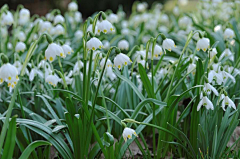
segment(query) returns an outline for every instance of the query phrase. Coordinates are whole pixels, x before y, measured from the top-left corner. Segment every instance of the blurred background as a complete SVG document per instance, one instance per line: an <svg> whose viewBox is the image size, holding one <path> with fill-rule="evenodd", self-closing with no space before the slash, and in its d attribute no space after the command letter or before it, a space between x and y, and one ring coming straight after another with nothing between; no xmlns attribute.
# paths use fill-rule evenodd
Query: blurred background
<svg viewBox="0 0 240 159"><path fill-rule="evenodd" d="M13 10L17 10L16 9L19 4L23 4L26 8L30 10L31 14L35 14L44 15L50 11L51 10L57 8L61 10L63 12L67 10L67 5L72 1L70 0L0 0L0 7L4 5L4 4L8 4L9 8ZM105 11L108 9L114 10L112 11L114 12L118 11L117 10L119 5L122 5L124 10L127 14L130 13L132 5L134 2L134 0L77 0L78 2L78 7L83 16L83 18L85 18L93 14L94 12L99 11ZM145 0L149 5L149 6L154 2L159 2L164 3L168 0Z"/></svg>

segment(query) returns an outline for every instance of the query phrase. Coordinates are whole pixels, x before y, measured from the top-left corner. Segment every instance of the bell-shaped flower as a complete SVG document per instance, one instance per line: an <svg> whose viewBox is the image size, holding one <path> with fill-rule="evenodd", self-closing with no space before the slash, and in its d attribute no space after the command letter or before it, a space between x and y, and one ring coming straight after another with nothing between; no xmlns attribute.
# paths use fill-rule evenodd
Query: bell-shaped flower
<svg viewBox="0 0 240 159"><path fill-rule="evenodd" d="M79 30L77 30L74 35L76 39L81 39L83 36L83 31Z"/></svg>
<svg viewBox="0 0 240 159"><path fill-rule="evenodd" d="M223 80L223 82L226 82L229 77L233 82L234 84L236 82L235 78L229 73L224 70L222 70L221 72L220 70L220 75Z"/></svg>
<svg viewBox="0 0 240 159"><path fill-rule="evenodd" d="M28 9L22 8L19 13L19 24L21 25L25 25L30 19L30 11Z"/></svg>
<svg viewBox="0 0 240 159"><path fill-rule="evenodd" d="M210 46L210 40L207 38L202 38L198 40L197 45L197 51L200 51L201 48L205 53L206 51Z"/></svg>
<svg viewBox="0 0 240 159"><path fill-rule="evenodd" d="M44 77L43 72L41 71L37 68L32 68L29 75L29 80L32 81L33 81L36 75L37 75L42 78Z"/></svg>
<svg viewBox="0 0 240 159"><path fill-rule="evenodd" d="M126 40L120 40L118 43L118 48L122 50L128 50L129 48L129 42Z"/></svg>
<svg viewBox="0 0 240 159"><path fill-rule="evenodd" d="M166 50L171 51L172 49L172 48L176 47L175 43L174 42L172 39L166 38L167 39L163 40L162 46L164 50Z"/></svg>
<svg viewBox="0 0 240 159"><path fill-rule="evenodd" d="M213 81L216 81L219 85L222 84L223 80L222 76L219 74L214 70L210 70L208 74L208 79L209 83L213 83Z"/></svg>
<svg viewBox="0 0 240 159"><path fill-rule="evenodd" d="M93 55L92 59L95 60L96 58L101 59L102 57L102 52L99 50L95 50L97 51L93 51Z"/></svg>
<svg viewBox="0 0 240 159"><path fill-rule="evenodd" d="M112 23L118 23L119 19L117 15L113 13L109 13L111 14L106 18Z"/></svg>
<svg viewBox="0 0 240 159"><path fill-rule="evenodd" d="M90 24L87 29L87 33L89 30L89 32L93 32L92 28L93 26L94 25ZM98 22L99 24L98 20L95 27L95 34L98 34L99 36L98 29Z"/></svg>
<svg viewBox="0 0 240 159"><path fill-rule="evenodd" d="M190 63L187 70L187 74L191 72L194 76L196 73L196 64L192 63Z"/></svg>
<svg viewBox="0 0 240 159"><path fill-rule="evenodd" d="M24 42L26 40L26 36L24 32L22 31L21 31L17 34L17 38L21 41Z"/></svg>
<svg viewBox="0 0 240 159"><path fill-rule="evenodd" d="M15 50L17 52L21 52L19 51L24 52L26 48L26 44L22 42L18 42L16 45Z"/></svg>
<svg viewBox="0 0 240 159"><path fill-rule="evenodd" d="M54 25L59 24L57 23L62 23L60 24L64 23L65 20L63 16L61 15L56 15L54 19Z"/></svg>
<svg viewBox="0 0 240 159"><path fill-rule="evenodd" d="M160 57L163 53L162 47L157 44L156 44L154 48L153 56L157 58L160 54ZM152 46L150 46L150 49L152 53Z"/></svg>
<svg viewBox="0 0 240 159"><path fill-rule="evenodd" d="M66 72L64 75L67 86L68 85L72 84L73 80L72 75L73 75L73 71L72 70L67 74ZM61 78L60 81L63 85L64 83L62 79Z"/></svg>
<svg viewBox="0 0 240 159"><path fill-rule="evenodd" d="M221 94L221 100L223 100L222 103L222 107L224 111L226 111L225 107L226 105L230 107L231 108L235 109L236 111L236 106L234 102L227 96L226 96L223 94Z"/></svg>
<svg viewBox="0 0 240 159"><path fill-rule="evenodd" d="M45 21L41 23L40 26L40 32L42 33L46 32L50 33L50 32L52 29L53 28L52 23L49 22L49 21Z"/></svg>
<svg viewBox="0 0 240 159"><path fill-rule="evenodd" d="M14 23L14 19L12 13L8 11L6 13L4 12L2 13L1 20L1 25L5 26L9 25L9 26L13 24Z"/></svg>
<svg viewBox="0 0 240 159"><path fill-rule="evenodd" d="M132 135L135 135L137 138L138 136L135 131L136 130L134 130L130 128L126 127L125 129L124 127L123 134L122 135L125 142L128 140L126 139L132 139Z"/></svg>
<svg viewBox="0 0 240 159"><path fill-rule="evenodd" d="M59 24L57 25L51 29L50 33L52 34L50 35L63 35L65 32L65 30L63 26Z"/></svg>
<svg viewBox="0 0 240 159"><path fill-rule="evenodd" d="M212 59L217 53L217 52L216 48L213 48L210 52L210 58Z"/></svg>
<svg viewBox="0 0 240 159"><path fill-rule="evenodd" d="M59 57L65 58L65 55L63 50L62 47L55 43L50 43L52 44L49 44L45 52L45 59L49 60L50 62L54 61L54 60L56 56L61 56Z"/></svg>
<svg viewBox="0 0 240 159"><path fill-rule="evenodd" d="M146 63L146 60L141 60L137 62L140 63L145 68L145 66L146 66L147 69L149 69L149 66L148 63ZM146 64L146 65L145 65Z"/></svg>
<svg viewBox="0 0 240 159"><path fill-rule="evenodd" d="M112 24L107 20L101 20L103 21L99 22L97 26L98 26L98 33L102 32L106 34L107 33L114 32L114 28Z"/></svg>
<svg viewBox="0 0 240 159"><path fill-rule="evenodd" d="M197 111L199 111L202 106L203 106L207 107L205 108L209 110L210 109L214 110L214 108L212 102L206 97L208 96L203 96L199 103L197 107Z"/></svg>
<svg viewBox="0 0 240 159"><path fill-rule="evenodd" d="M226 48L222 53L219 58L219 60L221 60L225 57L229 58L231 61L234 61L234 56L232 52L231 52L229 48Z"/></svg>
<svg viewBox="0 0 240 159"><path fill-rule="evenodd" d="M116 68L121 69L123 65L129 65L127 64L132 63L131 59L126 55L122 53L119 53L114 59L114 67L118 67Z"/></svg>
<svg viewBox="0 0 240 159"><path fill-rule="evenodd" d="M210 84L209 83L205 83L203 89L207 94L208 95L210 95L212 91L213 91L213 92L217 97L219 95L217 90Z"/></svg>
<svg viewBox="0 0 240 159"><path fill-rule="evenodd" d="M83 66L84 65L82 61L81 62L80 60L76 62L73 69L73 74L79 74L80 70Z"/></svg>
<svg viewBox="0 0 240 159"><path fill-rule="evenodd" d="M192 21L191 18L187 17L189 16L183 16L185 17L181 17L178 22L178 23L181 28L187 28L187 27L192 25Z"/></svg>
<svg viewBox="0 0 240 159"><path fill-rule="evenodd" d="M232 39L235 35L233 30L229 28L227 28L224 32L224 38L227 39Z"/></svg>
<svg viewBox="0 0 240 159"><path fill-rule="evenodd" d="M68 10L71 11L77 11L78 10L78 6L76 2L72 1L74 2L70 2L68 5Z"/></svg>
<svg viewBox="0 0 240 159"><path fill-rule="evenodd" d="M106 76L110 78L112 82L114 79L116 79L117 76L115 74L112 70L112 67L107 67L106 70Z"/></svg>
<svg viewBox="0 0 240 159"><path fill-rule="evenodd" d="M57 82L60 82L60 78L55 74L53 75L48 75L45 80L45 81L55 87L57 87L55 86L59 83Z"/></svg>
<svg viewBox="0 0 240 159"><path fill-rule="evenodd" d="M107 58L106 66L107 67L112 67L112 62L108 59ZM103 58L100 63L100 67L103 68L105 63L105 60L106 58Z"/></svg>
<svg viewBox="0 0 240 159"><path fill-rule="evenodd" d="M0 84L4 82L4 81L8 83L8 87L14 88L17 83L19 79L18 75L18 71L16 67L9 63L6 63L5 65L4 63L0 69Z"/></svg>
<svg viewBox="0 0 240 159"><path fill-rule="evenodd" d="M66 44L65 43L62 47L63 50L65 55L69 54L67 55L69 55L73 52L74 52L70 46Z"/></svg>
<svg viewBox="0 0 240 159"><path fill-rule="evenodd" d="M103 44L102 43L98 38L94 37L92 37L87 43L86 45L88 50L93 50L93 51L99 48L99 49L103 48Z"/></svg>

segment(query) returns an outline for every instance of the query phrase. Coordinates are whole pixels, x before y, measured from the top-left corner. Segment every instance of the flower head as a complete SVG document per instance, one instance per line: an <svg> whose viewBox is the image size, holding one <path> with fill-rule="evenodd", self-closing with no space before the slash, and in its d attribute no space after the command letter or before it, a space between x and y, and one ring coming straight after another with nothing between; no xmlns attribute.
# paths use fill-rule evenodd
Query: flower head
<svg viewBox="0 0 240 159"><path fill-rule="evenodd" d="M13 16L11 12L7 11L7 13L3 12L2 16L1 17L2 21L1 19L1 24L6 26L7 25L12 25L14 22Z"/></svg>
<svg viewBox="0 0 240 159"><path fill-rule="evenodd" d="M22 8L19 13L19 24L21 25L25 25L30 19L30 13L28 9Z"/></svg>
<svg viewBox="0 0 240 159"><path fill-rule="evenodd" d="M126 40L120 40L118 43L118 48L120 48L122 50L128 50L129 48L129 42Z"/></svg>
<svg viewBox="0 0 240 159"><path fill-rule="evenodd" d="M157 58L159 54L161 56L163 53L162 47L156 44L154 48L153 56ZM151 52L152 51L152 47L150 47Z"/></svg>
<svg viewBox="0 0 240 159"><path fill-rule="evenodd" d="M55 16L54 20L54 24L63 23L64 23L65 20L63 16L62 15L58 15L56 16Z"/></svg>
<svg viewBox="0 0 240 159"><path fill-rule="evenodd" d="M227 28L224 32L224 38L227 39L232 39L235 35L233 30L229 28Z"/></svg>
<svg viewBox="0 0 240 159"><path fill-rule="evenodd" d="M213 48L210 52L210 58L212 59L217 53L217 52L216 48Z"/></svg>
<svg viewBox="0 0 240 159"><path fill-rule="evenodd" d="M69 54L67 55L69 55L73 52L74 52L70 46L66 44L65 43L62 47L63 50L65 55Z"/></svg>
<svg viewBox="0 0 240 159"><path fill-rule="evenodd" d="M229 48L226 48L222 53L219 58L219 60L221 60L225 57L227 57L232 61L234 61L234 56L232 52L231 52Z"/></svg>
<svg viewBox="0 0 240 159"><path fill-rule="evenodd" d="M9 63L6 63L5 65L4 63L0 69L0 84L4 82L4 81L8 83L8 87L14 88L17 83L19 79L18 75L18 71L16 67Z"/></svg>
<svg viewBox="0 0 240 159"><path fill-rule="evenodd" d="M226 105L230 107L230 108L234 108L236 111L236 106L234 102L227 96L226 97L223 93L221 96L221 100L223 100L222 103L222 107L224 111L226 110L225 107Z"/></svg>
<svg viewBox="0 0 240 159"><path fill-rule="evenodd" d="M58 56L65 58L66 54L65 56L64 51L62 48L62 47L55 43L50 43L52 44L49 44L45 52L45 59L49 60L50 62L54 61L55 57Z"/></svg>
<svg viewBox="0 0 240 159"><path fill-rule="evenodd" d="M123 133L122 135L125 142L128 140L126 139L132 139L132 135L135 135L137 138L138 136L135 131L136 130L134 130L130 128L126 128L128 127L124 128Z"/></svg>
<svg viewBox="0 0 240 159"><path fill-rule="evenodd" d="M203 90L208 94L206 95L210 95L212 91L213 91L213 92L217 97L219 95L217 90L210 84L209 83L205 83L204 86Z"/></svg>
<svg viewBox="0 0 240 159"><path fill-rule="evenodd" d="M130 58L126 55L122 53L119 53L114 59L114 66L118 68L119 69L121 69L123 65L127 65L132 62Z"/></svg>
<svg viewBox="0 0 240 159"><path fill-rule="evenodd" d="M22 42L18 42L16 45L15 50L17 52L21 52L19 51L24 52L26 48L26 44Z"/></svg>
<svg viewBox="0 0 240 159"><path fill-rule="evenodd" d="M94 37L93 37L87 42L86 47L87 45L87 49L95 51L93 50L95 50L99 48L99 49L103 48L103 44L102 43L98 38Z"/></svg>
<svg viewBox="0 0 240 159"><path fill-rule="evenodd" d="M210 40L207 38L202 38L198 40L197 45L197 51L200 51L201 48L205 53L206 51L210 46Z"/></svg>
<svg viewBox="0 0 240 159"><path fill-rule="evenodd" d="M112 24L107 20L104 20L98 23L98 33L102 32L106 34L106 33L113 32L114 32L114 28Z"/></svg>
<svg viewBox="0 0 240 159"><path fill-rule="evenodd" d="M108 59L107 58L106 66L107 67L112 67L112 62ZM103 68L105 63L105 60L106 58L103 58L100 63L100 67Z"/></svg>
<svg viewBox="0 0 240 159"><path fill-rule="evenodd" d="M171 39L165 38L167 39L163 40L163 44L162 45L163 49L170 51L171 51L172 48L176 47L176 46L173 40Z"/></svg>
<svg viewBox="0 0 240 159"><path fill-rule="evenodd" d="M57 87L55 86L59 83L57 82L60 82L60 78L55 74L53 75L48 75L46 78L46 82L52 85L52 86Z"/></svg>
<svg viewBox="0 0 240 159"><path fill-rule="evenodd" d="M72 2L68 4L68 10L71 11L77 11L78 10L78 6L76 2Z"/></svg>
<svg viewBox="0 0 240 159"><path fill-rule="evenodd" d="M199 111L202 106L205 106L207 110L208 109L212 109L213 111L214 108L212 102L205 96L203 96L203 97L200 101L197 107L197 111Z"/></svg>

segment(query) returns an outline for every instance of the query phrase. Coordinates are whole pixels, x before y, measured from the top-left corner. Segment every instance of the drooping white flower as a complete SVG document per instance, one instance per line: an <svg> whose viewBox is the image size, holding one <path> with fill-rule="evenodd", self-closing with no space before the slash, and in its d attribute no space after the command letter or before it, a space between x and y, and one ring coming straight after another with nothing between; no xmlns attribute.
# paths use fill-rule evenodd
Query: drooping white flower
<svg viewBox="0 0 240 159"><path fill-rule="evenodd" d="M17 83L19 79L18 75L18 71L16 67L9 63L6 63L5 65L4 63L0 69L0 84L4 82L4 81L8 83L8 87L14 88Z"/></svg>
<svg viewBox="0 0 240 159"><path fill-rule="evenodd" d="M108 50L109 49L111 44L110 43L109 41L105 40L103 41L104 49Z"/></svg>
<svg viewBox="0 0 240 159"><path fill-rule="evenodd" d="M119 53L114 59L114 67L118 67L116 68L121 69L123 65L129 65L127 64L132 63L131 59L126 55L122 53Z"/></svg>
<svg viewBox="0 0 240 159"><path fill-rule="evenodd" d="M95 34L98 34L99 36L98 29L98 25L99 21L97 21L95 28ZM89 30L89 32L93 32L92 28L93 26L94 25L90 24L87 29L87 33Z"/></svg>
<svg viewBox="0 0 240 159"><path fill-rule="evenodd" d="M216 25L214 28L214 32L218 32L222 30L222 25L218 24L220 25Z"/></svg>
<svg viewBox="0 0 240 159"><path fill-rule="evenodd" d="M185 17L181 17L178 22L178 23L181 28L187 28L187 27L192 25L192 21L191 18L187 17L189 16L183 16Z"/></svg>
<svg viewBox="0 0 240 159"><path fill-rule="evenodd" d="M61 15L56 15L54 19L54 25L59 24L57 23L62 23L60 24L64 23L65 20L63 16Z"/></svg>
<svg viewBox="0 0 240 159"><path fill-rule="evenodd" d="M214 110L212 109L214 109L212 102L205 96L203 96L203 97L200 101L197 107L197 111L199 111L202 106L203 106L207 107L205 108L209 110L210 109Z"/></svg>
<svg viewBox="0 0 240 159"><path fill-rule="evenodd" d="M51 22L47 21L45 21L41 23L40 26L40 32L43 33L44 33L46 30L49 34L50 32L51 31L53 27Z"/></svg>
<svg viewBox="0 0 240 159"><path fill-rule="evenodd" d="M67 86L68 85L72 84L73 80L73 78L71 78L73 74L73 73L72 69L68 74L66 72L64 75ZM61 78L60 81L63 85L64 83L62 79Z"/></svg>
<svg viewBox="0 0 240 159"><path fill-rule="evenodd" d="M168 38L167 37L164 41L163 39L163 44L162 45L163 49L170 51L172 50L172 48L176 47L176 46L173 40Z"/></svg>
<svg viewBox="0 0 240 159"><path fill-rule="evenodd" d="M54 15L50 13L47 13L46 15L46 19L50 21L53 21L54 19Z"/></svg>
<svg viewBox="0 0 240 159"><path fill-rule="evenodd" d="M208 74L208 79L209 83L213 83L213 81L215 81L220 85L223 81L223 79L221 75L219 74L214 70L210 70L210 72Z"/></svg>
<svg viewBox="0 0 240 159"><path fill-rule="evenodd" d="M112 67L112 62L108 59L107 58L106 66L107 67ZM105 63L105 60L106 58L103 58L100 63L100 67L103 68Z"/></svg>
<svg viewBox="0 0 240 159"><path fill-rule="evenodd" d="M232 61L234 61L234 56L232 52L231 52L229 48L226 48L222 53L219 58L219 60L221 60L225 57L227 57Z"/></svg>
<svg viewBox="0 0 240 159"><path fill-rule="evenodd" d="M177 7L176 5L173 10L173 14L176 16L178 16L180 12L179 9L178 5Z"/></svg>
<svg viewBox="0 0 240 159"><path fill-rule="evenodd" d="M220 75L223 80L223 82L226 82L229 77L233 82L234 84L236 82L235 78L229 73L223 70L221 71L220 71L219 75L220 73Z"/></svg>
<svg viewBox="0 0 240 159"><path fill-rule="evenodd" d="M137 11L139 12L143 12L147 9L148 5L146 2L141 3L137 4Z"/></svg>
<svg viewBox="0 0 240 159"><path fill-rule="evenodd" d="M153 56L157 58L159 54L161 56L163 53L162 47L157 44L156 44L154 48ZM152 46L150 46L150 50L152 53Z"/></svg>
<svg viewBox="0 0 240 159"><path fill-rule="evenodd" d="M99 50L95 50L97 51L93 51L93 54L92 59L95 60L96 58L101 59L102 57L102 52Z"/></svg>
<svg viewBox="0 0 240 159"><path fill-rule="evenodd" d="M116 79L117 76L115 74L112 70L112 67L107 67L106 70L106 76L110 78L112 82L114 79Z"/></svg>
<svg viewBox="0 0 240 159"><path fill-rule="evenodd" d="M28 9L22 8L19 13L19 24L21 25L25 25L30 19L30 11Z"/></svg>
<svg viewBox="0 0 240 159"><path fill-rule="evenodd" d="M83 66L84 65L82 61L81 62L80 60L76 62L73 69L73 74L79 74L80 70Z"/></svg>
<svg viewBox="0 0 240 159"><path fill-rule="evenodd" d="M26 44L22 42L18 42L16 45L15 50L17 52L21 52L19 51L24 52L26 48Z"/></svg>
<svg viewBox="0 0 240 159"><path fill-rule="evenodd" d="M198 40L197 45L197 51L200 51L201 48L205 53L206 51L210 46L210 40L207 38L202 38Z"/></svg>
<svg viewBox="0 0 240 159"><path fill-rule="evenodd" d="M129 42L126 40L120 40L118 43L118 48L122 50L128 50L129 48Z"/></svg>
<svg viewBox="0 0 240 159"><path fill-rule="evenodd" d="M217 53L217 52L216 48L213 48L210 52L210 58L212 59Z"/></svg>
<svg viewBox="0 0 240 159"><path fill-rule="evenodd" d="M36 68L32 68L29 75L29 80L32 81L33 81L36 75L37 75L42 78L44 77L43 72Z"/></svg>
<svg viewBox="0 0 240 159"><path fill-rule="evenodd" d="M106 18L112 23L117 23L119 20L118 16L116 14L112 13Z"/></svg>
<svg viewBox="0 0 240 159"><path fill-rule="evenodd" d="M99 22L97 26L98 26L98 33L102 32L106 34L107 33L114 32L114 28L112 24L107 20L101 20L103 21Z"/></svg>
<svg viewBox="0 0 240 159"><path fill-rule="evenodd" d="M149 69L149 67L148 63L146 63L146 60L141 60L137 62L140 63L145 69L145 64L146 64L146 68Z"/></svg>
<svg viewBox="0 0 240 159"><path fill-rule="evenodd" d="M53 75L48 75L46 78L46 82L52 85L52 86L57 87L55 86L59 83L57 82L60 82L60 78L55 74Z"/></svg>
<svg viewBox="0 0 240 159"><path fill-rule="evenodd" d="M219 95L217 90L210 84L209 83L205 83L204 86L203 90L208 94L206 95L210 95L212 91L213 91L213 92L217 97Z"/></svg>
<svg viewBox="0 0 240 159"><path fill-rule="evenodd" d="M221 94L221 100L223 100L222 103L222 107L224 111L226 111L225 107L226 105L230 107L231 108L235 109L236 111L236 106L234 102L227 96L226 96L223 94Z"/></svg>
<svg viewBox="0 0 240 159"><path fill-rule="evenodd" d="M77 11L78 10L78 6L76 2L70 2L68 5L68 10L71 11Z"/></svg>
<svg viewBox="0 0 240 159"><path fill-rule="evenodd" d="M77 22L81 22L82 20L82 13L78 11L76 11L74 17L75 21Z"/></svg>
<svg viewBox="0 0 240 159"><path fill-rule="evenodd" d="M26 36L24 32L22 31L20 31L17 35L18 39L23 42L26 40Z"/></svg>
<svg viewBox="0 0 240 159"><path fill-rule="evenodd" d="M83 31L79 30L77 30L74 35L76 39L81 39L83 36Z"/></svg>
<svg viewBox="0 0 240 159"><path fill-rule="evenodd" d="M65 43L62 47L63 50L65 55L69 54L67 55L69 55L73 52L74 52L70 46L66 44Z"/></svg>
<svg viewBox="0 0 240 159"><path fill-rule="evenodd" d="M135 131L136 130L134 130L130 128L126 127L125 129L124 127L123 134L122 135L125 142L128 140L126 139L132 139L132 135L135 135L137 138L138 136Z"/></svg>
<svg viewBox="0 0 240 159"><path fill-rule="evenodd" d="M190 64L189 65L187 70L187 74L191 72L192 72L193 75L197 74L196 73L196 64L192 63Z"/></svg>
<svg viewBox="0 0 240 159"><path fill-rule="evenodd" d="M14 22L14 20L13 16L11 12L7 11L7 13L3 12L1 18L1 24L4 26L9 25L9 26L13 24Z"/></svg>
<svg viewBox="0 0 240 159"><path fill-rule="evenodd" d="M232 39L235 35L233 30L229 28L227 28L224 32L224 38L226 39L230 38L228 39Z"/></svg>
<svg viewBox="0 0 240 159"><path fill-rule="evenodd" d="M102 43L98 38L94 37L93 37L87 42L86 47L87 45L87 49L95 51L93 50L95 50L99 48L99 49L103 48L103 44Z"/></svg>
<svg viewBox="0 0 240 159"><path fill-rule="evenodd" d="M50 33L53 35L63 35L65 32L65 30L63 26L59 24L57 25L56 26L52 28Z"/></svg>
<svg viewBox="0 0 240 159"><path fill-rule="evenodd" d="M66 54L65 56L64 51L61 46L55 43L50 43L52 44L49 44L45 52L45 59L49 60L50 62L54 61L54 60L56 56L61 56L59 57L65 58Z"/></svg>

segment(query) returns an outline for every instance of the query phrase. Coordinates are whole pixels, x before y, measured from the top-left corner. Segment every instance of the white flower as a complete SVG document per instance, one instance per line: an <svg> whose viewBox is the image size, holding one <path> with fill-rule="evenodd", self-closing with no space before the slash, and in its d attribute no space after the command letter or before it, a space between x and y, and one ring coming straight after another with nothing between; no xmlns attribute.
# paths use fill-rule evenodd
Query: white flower
<svg viewBox="0 0 240 159"><path fill-rule="evenodd" d="M113 13L112 13L106 18L112 23L117 23L119 20L117 15Z"/></svg>
<svg viewBox="0 0 240 159"><path fill-rule="evenodd" d="M108 77L113 81L115 78L116 80L116 75L115 74L112 70L112 67L107 67L106 70L106 76Z"/></svg>
<svg viewBox="0 0 240 159"><path fill-rule="evenodd" d="M66 44L65 43L62 47L63 50L65 55L69 54L67 55L69 55L73 52L74 52L70 46Z"/></svg>
<svg viewBox="0 0 240 159"><path fill-rule="evenodd" d="M187 74L191 72L192 72L193 75L195 75L196 71L196 64L192 63L190 64L189 65L187 70Z"/></svg>
<svg viewBox="0 0 240 159"><path fill-rule="evenodd" d="M5 26L8 25L12 25L14 23L14 19L12 13L8 11L7 10L7 15L4 11L1 17L2 21L1 19L1 24Z"/></svg>
<svg viewBox="0 0 240 159"><path fill-rule="evenodd" d="M82 61L77 61L74 66L73 71L74 74L78 74L80 71L80 70L83 66L84 65Z"/></svg>
<svg viewBox="0 0 240 159"><path fill-rule="evenodd" d="M71 78L73 74L73 73L72 69L66 76L66 73L64 74L66 83L68 85L72 84L73 80L73 78ZM63 80L61 78L60 82L64 84Z"/></svg>
<svg viewBox="0 0 240 159"><path fill-rule="evenodd" d="M154 48L154 51L153 56L157 58L159 56L157 55L162 55L163 53L162 47L157 44L156 44ZM152 53L152 46L150 46L150 49Z"/></svg>
<svg viewBox="0 0 240 159"><path fill-rule="evenodd" d="M218 24L220 25L216 25L214 28L214 32L218 32L222 30L222 25Z"/></svg>
<svg viewBox="0 0 240 159"><path fill-rule="evenodd" d="M76 10L74 17L75 21L77 22L81 22L82 20L82 16L81 12L77 11Z"/></svg>
<svg viewBox="0 0 240 159"><path fill-rule="evenodd" d="M64 23L65 20L63 16L61 15L57 15L56 17L55 15L54 21L54 25L60 23Z"/></svg>
<svg viewBox="0 0 240 159"><path fill-rule="evenodd" d="M46 19L50 21L53 21L54 17L54 15L50 13L47 13L46 15Z"/></svg>
<svg viewBox="0 0 240 159"><path fill-rule="evenodd" d="M51 22L47 21L45 21L41 23L40 26L40 32L42 32L42 33L46 31L49 32L51 31L53 27Z"/></svg>
<svg viewBox="0 0 240 159"><path fill-rule="evenodd" d="M77 39L81 39L83 36L83 31L79 30L77 30L74 35L76 38Z"/></svg>
<svg viewBox="0 0 240 159"><path fill-rule="evenodd" d="M51 34L54 35L63 35L65 32L65 30L63 26L59 24L57 25L53 28L52 27Z"/></svg>
<svg viewBox="0 0 240 159"><path fill-rule="evenodd" d="M213 110L214 108L212 102L205 96L204 96L199 103L197 107L197 111L199 111L202 106L205 106L207 110L208 108L208 110L211 109Z"/></svg>
<svg viewBox="0 0 240 159"><path fill-rule="evenodd" d="M206 51L210 46L210 40L207 38L202 38L198 40L197 45L197 51L200 51L201 48L205 53Z"/></svg>
<svg viewBox="0 0 240 159"><path fill-rule="evenodd" d="M33 68L30 72L29 76L29 80L32 81L33 81L35 76L37 75L42 78L44 77L42 72L36 68Z"/></svg>
<svg viewBox="0 0 240 159"><path fill-rule="evenodd" d="M77 11L78 10L78 6L76 2L72 2L68 4L68 10L71 11Z"/></svg>
<svg viewBox="0 0 240 159"><path fill-rule="evenodd" d="M173 14L176 16L178 16L180 11L179 12L179 7L177 6L175 6L173 10Z"/></svg>
<svg viewBox="0 0 240 159"><path fill-rule="evenodd" d="M233 30L229 28L227 28L224 32L224 38L226 39L230 38L228 39L232 39L235 35Z"/></svg>
<svg viewBox="0 0 240 159"><path fill-rule="evenodd" d="M205 83L204 86L203 90L208 94L206 95L210 95L211 93L212 90L213 92L217 97L219 95L217 90L210 84L209 83Z"/></svg>
<svg viewBox="0 0 240 159"><path fill-rule="evenodd" d="M107 50L109 49L111 44L110 43L109 41L105 40L103 41L104 49L108 49Z"/></svg>
<svg viewBox="0 0 240 159"><path fill-rule="evenodd" d="M107 58L106 66L107 67L112 67L112 62L108 59ZM103 58L100 63L100 67L103 68L105 63L105 60L106 58Z"/></svg>
<svg viewBox="0 0 240 159"><path fill-rule="evenodd" d="M176 47L176 46L173 40L171 39L165 38L167 39L163 40L163 44L162 45L163 49L170 51L171 51L172 48Z"/></svg>
<svg viewBox="0 0 240 159"><path fill-rule="evenodd" d="M19 51L24 52L26 48L26 44L22 42L18 42L16 45L15 50L17 52L21 52Z"/></svg>
<svg viewBox="0 0 240 159"><path fill-rule="evenodd" d="M132 135L135 135L137 138L138 136L135 131L136 130L134 130L130 128L126 128L128 127L124 128L123 133L122 135L125 142L128 140L126 139L132 139Z"/></svg>
<svg viewBox="0 0 240 159"><path fill-rule="evenodd" d="M213 70L210 70L209 74L208 72L208 80L211 84L212 83L214 79L219 85L223 82L223 79L221 75L217 73Z"/></svg>
<svg viewBox="0 0 240 159"><path fill-rule="evenodd" d="M19 79L18 75L18 71L16 67L9 63L6 63L5 65L4 63L0 69L0 84L4 82L4 81L8 83L8 87L14 88L17 83Z"/></svg>
<svg viewBox="0 0 240 159"><path fill-rule="evenodd" d="M220 71L220 75L224 82L226 82L229 77L233 82L234 84L236 82L235 78L230 74L227 72L223 70L224 71Z"/></svg>
<svg viewBox="0 0 240 159"><path fill-rule="evenodd" d="M187 28L187 27L192 25L192 21L191 18L187 17L189 16L185 16L181 18L180 18L178 22L179 26L182 28Z"/></svg>
<svg viewBox="0 0 240 159"><path fill-rule="evenodd" d="M118 48L122 50L128 50L129 49L129 45L128 41L124 40L120 40L118 43Z"/></svg>
<svg viewBox="0 0 240 159"><path fill-rule="evenodd" d="M55 74L53 75L48 75L46 78L46 82L52 85L52 86L57 87L55 86L59 83L57 82L60 82L60 78Z"/></svg>
<svg viewBox="0 0 240 159"><path fill-rule="evenodd" d="M217 52L216 48L213 48L210 52L210 58L212 59L217 53Z"/></svg>
<svg viewBox="0 0 240 159"><path fill-rule="evenodd" d="M99 22L97 26L98 26L98 33L102 32L106 34L106 33L113 32L114 32L114 28L112 24L107 20L102 20L104 21Z"/></svg>
<svg viewBox="0 0 240 159"><path fill-rule="evenodd" d="M58 45L54 43L50 43L52 44L49 44L45 52L45 59L49 60L50 62L54 61L54 60L56 56L60 56L64 58L66 55L65 56L64 51L61 46Z"/></svg>
<svg viewBox="0 0 240 159"><path fill-rule="evenodd" d="M87 49L95 51L93 50L95 50L99 48L100 50L103 46L103 45L101 41L97 38L95 37L93 37L87 42L86 47L87 45Z"/></svg>
<svg viewBox="0 0 240 159"><path fill-rule="evenodd" d="M145 69L145 64L146 64L146 68L149 69L149 67L148 63L146 63L146 60L141 60L137 62L140 63Z"/></svg>
<svg viewBox="0 0 240 159"><path fill-rule="evenodd" d="M21 25L25 25L30 19L30 13L28 9L27 9L24 8L20 10L19 15L19 24Z"/></svg>
<svg viewBox="0 0 240 159"><path fill-rule="evenodd" d="M102 57L102 52L99 50L95 50L97 51L93 51L93 55L92 58L94 61L97 57L98 55L98 59L101 59Z"/></svg>
<svg viewBox="0 0 240 159"><path fill-rule="evenodd" d="M221 60L225 57L227 57L232 61L234 61L234 56L232 52L231 52L229 48L226 48L222 54L220 55L219 60Z"/></svg>
<svg viewBox="0 0 240 159"><path fill-rule="evenodd" d="M148 5L146 2L141 3L137 4L137 11L139 12L143 12L147 9Z"/></svg>
<svg viewBox="0 0 240 159"><path fill-rule="evenodd" d="M114 67L118 67L116 68L121 69L123 65L127 65L132 62L130 58L126 55L122 53L119 53L114 59Z"/></svg>
<svg viewBox="0 0 240 159"><path fill-rule="evenodd" d="M89 32L93 32L92 28L93 26L94 25L90 24L87 29L87 33L89 30ZM98 31L98 22L99 24L98 20L95 27L95 34L99 34Z"/></svg>
<svg viewBox="0 0 240 159"><path fill-rule="evenodd" d="M234 108L236 111L236 107L235 104L229 97L224 95L225 94L221 94L221 100L223 100L222 103L222 107L225 112L225 107L226 105L230 107L230 108Z"/></svg>
<svg viewBox="0 0 240 159"><path fill-rule="evenodd" d="M24 32L22 31L20 31L17 35L18 39L23 42L26 40L26 36Z"/></svg>

